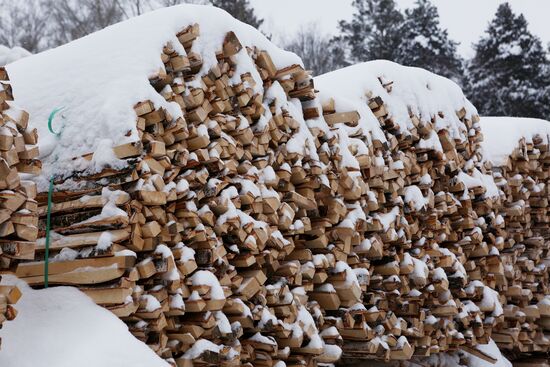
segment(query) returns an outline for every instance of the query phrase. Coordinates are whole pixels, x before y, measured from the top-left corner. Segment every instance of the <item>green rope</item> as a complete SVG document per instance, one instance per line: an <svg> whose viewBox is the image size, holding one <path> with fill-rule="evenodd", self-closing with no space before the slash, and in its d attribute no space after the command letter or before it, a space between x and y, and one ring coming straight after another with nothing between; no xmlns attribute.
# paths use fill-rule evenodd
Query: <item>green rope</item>
<svg viewBox="0 0 550 367"><path fill-rule="evenodd" d="M52 201L54 182L54 178L53 173L50 178L48 195L47 208L46 233L45 249L44 272L44 287L48 289L49 269L49 254L50 240L51 218L51 211ZM61 134L63 131L64 125L62 125L60 131L56 133L53 131L52 124L54 118L57 113L64 109L63 107L59 108L55 108L50 114L48 120L48 128L50 132L58 138L60 138Z"/></svg>

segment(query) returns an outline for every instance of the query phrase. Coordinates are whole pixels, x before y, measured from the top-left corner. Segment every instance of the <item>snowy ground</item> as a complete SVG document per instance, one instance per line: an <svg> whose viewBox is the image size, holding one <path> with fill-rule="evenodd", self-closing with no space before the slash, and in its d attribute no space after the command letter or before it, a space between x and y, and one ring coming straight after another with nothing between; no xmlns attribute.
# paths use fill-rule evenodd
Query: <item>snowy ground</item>
<svg viewBox="0 0 550 367"><path fill-rule="evenodd" d="M159 357L145 344L134 338L122 321L105 309L98 306L84 294L72 287L59 287L40 290L33 290L23 282L7 276L2 279L2 284L17 284L23 294L16 306L18 314L15 320L4 323L0 333L2 340L2 347L0 351L0 366L5 367L166 367L169 365Z"/></svg>

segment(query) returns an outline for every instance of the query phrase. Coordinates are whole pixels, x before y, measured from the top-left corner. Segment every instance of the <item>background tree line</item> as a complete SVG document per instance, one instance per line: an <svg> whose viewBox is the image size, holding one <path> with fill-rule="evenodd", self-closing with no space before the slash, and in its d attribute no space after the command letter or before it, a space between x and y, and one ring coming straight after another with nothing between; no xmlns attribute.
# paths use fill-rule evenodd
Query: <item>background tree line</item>
<svg viewBox="0 0 550 367"><path fill-rule="evenodd" d="M530 33L525 17L514 13L509 3L504 3L499 6L485 33L474 46L474 57L466 61L457 54L457 43L451 40L446 29L441 26L437 8L428 0L417 0L413 7L401 13L394 0L353 0L355 10L351 21L339 21L339 34L332 38L324 37L316 29L304 28L286 47L301 55L306 65L319 74L367 60L386 59L406 65L420 67L452 79L460 85L482 115L536 117L550 120L550 56L539 38Z"/></svg>
<svg viewBox="0 0 550 367"><path fill-rule="evenodd" d="M317 75L360 62L378 59L386 59L406 65L421 67L454 80L464 89L467 95L483 115L498 115L536 117L550 119L550 56L540 39L529 31L527 22L523 15L515 14L508 3L501 4L481 39L474 46L474 57L466 61L457 52L457 43L450 39L447 30L441 26L437 8L428 0L417 0L412 8L400 11L394 0L353 0L354 13L350 21L339 21L338 32L333 38L326 35L313 24L304 26L290 38L283 41L282 46L300 55L306 66ZM157 8L182 3L210 4L224 9L238 19L260 29L264 20L257 16L248 0L28 0L24 1L0 0L0 43L9 47L20 46L34 53L69 42L112 24Z"/></svg>

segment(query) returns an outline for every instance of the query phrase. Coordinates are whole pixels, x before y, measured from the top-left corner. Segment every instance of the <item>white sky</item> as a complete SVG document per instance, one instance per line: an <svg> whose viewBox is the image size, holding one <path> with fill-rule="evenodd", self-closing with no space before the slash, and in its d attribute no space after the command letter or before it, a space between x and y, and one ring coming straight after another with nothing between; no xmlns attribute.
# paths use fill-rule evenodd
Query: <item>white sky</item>
<svg viewBox="0 0 550 367"><path fill-rule="evenodd" d="M350 19L353 12L350 0L250 0L259 16L265 19L264 28L274 35L275 40L290 34L304 24L313 23L318 23L323 31L329 34L334 34L337 29L337 24L340 19ZM458 50L465 56L471 56L473 52L471 45L476 42L486 29L489 22L493 17L499 4L505 0L432 0L439 10L442 25L447 28L452 39L461 43ZM510 0L512 7L516 13L523 13L528 21L530 30L541 38L546 46L550 41L550 0ZM396 0L401 8L405 8L414 4L414 0Z"/></svg>

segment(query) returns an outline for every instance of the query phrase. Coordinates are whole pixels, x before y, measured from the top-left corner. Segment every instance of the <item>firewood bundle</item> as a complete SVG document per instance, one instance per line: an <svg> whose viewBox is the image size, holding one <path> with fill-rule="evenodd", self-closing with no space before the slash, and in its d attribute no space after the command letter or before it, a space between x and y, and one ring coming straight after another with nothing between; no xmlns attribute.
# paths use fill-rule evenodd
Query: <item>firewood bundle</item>
<svg viewBox="0 0 550 367"><path fill-rule="evenodd" d="M28 128L29 114L13 105L13 94L5 68L0 67L0 270L14 268L18 260L34 260L34 245L37 238L38 231L37 227L38 219L35 184L31 181L21 180L20 173L37 173L40 167L36 159L38 155L37 136L36 130ZM5 320L11 320L16 316L16 312L12 305L20 298L20 292L16 287L0 286L0 328Z"/></svg>
<svg viewBox="0 0 550 367"><path fill-rule="evenodd" d="M297 63L293 64L265 41L256 42L236 24L218 37L207 21L181 28L171 41L155 46L161 53L144 89L145 75L132 75L136 94L150 93L147 98L132 102L118 97L118 84L79 102L77 92L62 106L93 119L81 107L94 100L93 111L103 117L112 100L125 102L120 111L133 111L127 132L114 128L109 140L102 129L91 128L73 112L55 149L55 159L43 158L47 173L37 178L40 221L35 261L20 263L15 274L38 288L44 281L45 219L47 214L45 177L53 172L55 186L51 216L49 284L74 285L125 321L132 333L165 359L178 366L205 365L309 366L353 359L406 360L462 349L490 359L475 347L487 343L494 332L504 334L532 316L519 316L513 326L509 315L517 309L503 307L511 282L531 290L537 281L548 281L548 271L531 258L545 243L530 241L517 256L502 256L512 243L508 233L515 233L515 223L508 218L507 200L494 182L490 164L484 164L481 146L482 136L476 111L454 83L429 73L384 62L362 64L314 79ZM97 40L118 39L111 56L124 47L116 32L128 31L134 41L149 18L169 16L167 11L149 14L39 56L30 57L11 65L16 74L31 73L33 82L51 85L66 70L37 71L40 62L63 65L67 51L77 55L93 42L95 55L102 55ZM99 136L93 150L73 157L70 153ZM142 70L134 65L150 59L130 52L129 70ZM27 95L27 102L41 115L40 99ZM125 126L124 114L102 127ZM544 301L522 313L544 312ZM94 74L109 81L113 73ZM78 74L99 72L84 67ZM542 215L533 227L544 227ZM518 332L517 340L531 334ZM14 89L25 95L26 86ZM87 54L86 66L95 61ZM173 8L171 16L184 8Z"/></svg>
<svg viewBox="0 0 550 367"><path fill-rule="evenodd" d="M508 233L507 239L503 241L498 254L502 262L502 276L506 279L507 287L501 290L506 302L503 307L504 323L493 330L492 337L500 348L515 354L527 354L547 353L550 348L550 240L549 225L550 221L548 200L550 196L548 185L550 174L550 155L548 135L550 131L547 121L528 120L505 118L483 118L482 125L489 135L501 122L501 129L506 127L507 120L528 129L540 126L539 131L524 136L514 133L513 129L508 130L517 142L508 156L501 159L495 159L493 169L496 183L505 195L502 211L502 221ZM486 147L490 153L492 147Z"/></svg>

